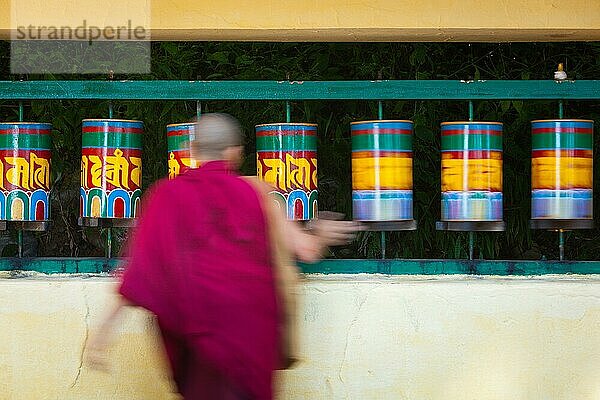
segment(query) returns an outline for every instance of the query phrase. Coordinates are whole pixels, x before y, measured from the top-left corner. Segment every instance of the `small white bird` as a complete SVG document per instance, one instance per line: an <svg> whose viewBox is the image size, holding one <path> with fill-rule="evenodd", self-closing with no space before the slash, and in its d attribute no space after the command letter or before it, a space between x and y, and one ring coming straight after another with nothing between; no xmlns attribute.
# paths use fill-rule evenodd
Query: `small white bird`
<svg viewBox="0 0 600 400"><path fill-rule="evenodd" d="M554 72L554 80L561 81L565 80L567 79L567 75L565 71L564 72L563 64L559 62L557 71Z"/></svg>

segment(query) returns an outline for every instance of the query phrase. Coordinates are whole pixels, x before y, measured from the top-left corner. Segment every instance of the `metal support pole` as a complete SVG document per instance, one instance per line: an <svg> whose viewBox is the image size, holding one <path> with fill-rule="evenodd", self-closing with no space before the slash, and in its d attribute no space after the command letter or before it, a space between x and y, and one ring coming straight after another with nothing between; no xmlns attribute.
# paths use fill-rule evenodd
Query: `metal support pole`
<svg viewBox="0 0 600 400"><path fill-rule="evenodd" d="M106 249L107 258L111 258L112 252L112 228L110 227L108 228L107 229L107 251ZM109 100L109 111L108 109L109 118L112 119L113 117L113 104L111 100Z"/></svg>
<svg viewBox="0 0 600 400"><path fill-rule="evenodd" d="M196 115L197 119L200 119L202 112L202 105L200 101L196 101Z"/></svg>
<svg viewBox="0 0 600 400"><path fill-rule="evenodd" d="M289 100L287 101L286 102L286 122L289 123L291 122L291 105ZM289 84L290 81L290 72L286 73L286 78Z"/></svg>
<svg viewBox="0 0 600 400"><path fill-rule="evenodd" d="M559 231L559 260L564 262L565 239L564 241L564 232L561 228Z"/></svg>
<svg viewBox="0 0 600 400"><path fill-rule="evenodd" d="M386 234L385 230L380 232L381 238L381 258L384 259L386 258ZM378 101L378 119L381 120L383 119L383 103L382 101Z"/></svg>
<svg viewBox="0 0 600 400"><path fill-rule="evenodd" d="M18 235L17 239L18 249L18 257L22 259L23 249L23 232L20 228L17 233ZM24 106L22 101L19 101L19 122L23 122L24 116Z"/></svg>
<svg viewBox="0 0 600 400"><path fill-rule="evenodd" d="M475 236L475 232L471 231L469 233L469 260L473 260L474 258L474 248Z"/></svg>
<svg viewBox="0 0 600 400"><path fill-rule="evenodd" d="M564 116L564 109L563 100L559 100L558 106L559 104L558 113L559 119L562 119Z"/></svg>
<svg viewBox="0 0 600 400"><path fill-rule="evenodd" d="M470 231L469 234L469 260L473 260L474 258L475 233L476 232ZM472 101L469 101L468 104L469 118L469 120L471 123L474 119L474 106Z"/></svg>
<svg viewBox="0 0 600 400"><path fill-rule="evenodd" d="M23 250L23 232L20 228L18 231L18 257L21 258L22 258Z"/></svg>
<svg viewBox="0 0 600 400"><path fill-rule="evenodd" d="M468 104L469 106L469 121L471 121L471 123L474 119L474 108L472 100L471 102L470 100Z"/></svg>
<svg viewBox="0 0 600 400"><path fill-rule="evenodd" d="M559 259L560 261L564 261L565 240L564 236L564 232L561 228L559 231ZM558 115L561 120L564 116L564 108L563 101L559 99L558 108Z"/></svg>
<svg viewBox="0 0 600 400"><path fill-rule="evenodd" d="M107 258L111 258L112 256L112 229L113 228L109 227L107 229L107 249L106 254L107 252Z"/></svg>
<svg viewBox="0 0 600 400"><path fill-rule="evenodd" d="M113 117L113 105L112 100L109 99L109 118L112 119ZM112 70L110 70L108 74L108 81L113 81L114 79L114 71Z"/></svg>

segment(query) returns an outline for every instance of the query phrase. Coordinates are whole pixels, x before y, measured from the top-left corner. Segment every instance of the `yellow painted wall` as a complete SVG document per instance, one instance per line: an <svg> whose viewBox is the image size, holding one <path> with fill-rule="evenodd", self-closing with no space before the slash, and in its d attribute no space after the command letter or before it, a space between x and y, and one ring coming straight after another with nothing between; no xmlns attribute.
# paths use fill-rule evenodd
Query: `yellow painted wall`
<svg viewBox="0 0 600 400"><path fill-rule="evenodd" d="M124 320L119 337L110 353L117 361L112 363L110 373L98 372L87 368L82 362L82 351L90 331L114 297L111 291L113 285L108 279L52 279L46 280L0 279L0 400L82 399L177 399L178 395L167 395L172 392L165 361L160 350L161 343L155 332L151 318L142 310L132 310Z"/></svg>
<svg viewBox="0 0 600 400"><path fill-rule="evenodd" d="M296 369L279 374L278 399L509 399L598 400L600 394L600 276L574 277L567 276L536 278L398 277L355 275L351 276L311 276L304 282L301 327L303 361ZM81 365L82 349L89 331L95 326L113 298L114 283L107 278L41 277L0 280L0 400L41 399L175 399L165 366L162 350L150 316L139 310L131 310L123 322L120 336L111 352L114 359L109 373L94 372Z"/></svg>
<svg viewBox="0 0 600 400"><path fill-rule="evenodd" d="M108 24L117 24L125 16L133 16L138 20L148 21L151 25L153 38L159 40L350 41L530 41L600 40L600 2L596 0L503 0L499 1L477 0L434 0L412 1L384 0L303 0L290 1L270 0L232 0L210 1L184 0L138 0L126 1L108 0L100 2L89 0L0 0L0 37L8 39L11 27L11 4L18 4L18 9L27 9L22 20L44 21L50 23L60 22L77 26L83 19L104 21Z"/></svg>

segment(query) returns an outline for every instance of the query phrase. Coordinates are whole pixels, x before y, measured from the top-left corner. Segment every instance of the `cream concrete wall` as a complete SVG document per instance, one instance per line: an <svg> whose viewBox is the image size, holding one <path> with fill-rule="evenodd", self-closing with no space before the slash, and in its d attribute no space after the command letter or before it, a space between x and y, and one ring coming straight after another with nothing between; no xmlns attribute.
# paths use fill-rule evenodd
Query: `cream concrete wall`
<svg viewBox="0 0 600 400"><path fill-rule="evenodd" d="M600 276L566 276L535 278L464 277L460 276L396 277L354 275L350 276L309 276L304 283L302 321L303 361L296 369L280 373L279 399L558 399L598 400L600 395ZM82 350L89 334L113 298L114 282L107 278L59 277L38 276L18 279L0 278L0 399L175 399L151 316L133 309L124 320L119 338L110 352L114 360L108 373L92 371L81 364Z"/></svg>
<svg viewBox="0 0 600 400"><path fill-rule="evenodd" d="M11 28L11 5L18 4L24 24L48 25L53 24L79 26L83 19L100 21L113 26L132 16L135 21L149 21L153 38L157 40L334 41L467 41L545 41L600 40L600 2L596 0L503 0L499 1L477 0L424 0L420 1L378 0L299 0L291 1L269 0L231 0L209 1L185 0L107 0L100 2L92 0L0 0L0 38L9 38Z"/></svg>

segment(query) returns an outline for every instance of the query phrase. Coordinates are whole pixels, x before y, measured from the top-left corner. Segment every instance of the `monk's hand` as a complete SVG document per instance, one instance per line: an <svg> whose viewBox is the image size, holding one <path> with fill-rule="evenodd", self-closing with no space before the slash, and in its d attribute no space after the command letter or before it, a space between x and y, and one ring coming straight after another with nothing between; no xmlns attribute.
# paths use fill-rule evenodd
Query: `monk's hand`
<svg viewBox="0 0 600 400"><path fill-rule="evenodd" d="M327 248L327 247L317 236L306 233L300 233L296 238L293 244L294 253L300 261L308 263L314 263L320 260L323 256Z"/></svg>
<svg viewBox="0 0 600 400"><path fill-rule="evenodd" d="M310 221L304 230L298 228L296 224L291 221L286 221L287 233L284 237L287 241L287 245L293 252L296 257L301 261L311 263L319 261L326 253L330 246L343 245L347 244L355 238L357 232L364 230L363 226L353 221L341 221L343 214L327 212L320 212L318 219Z"/></svg>
<svg viewBox="0 0 600 400"><path fill-rule="evenodd" d="M365 230L361 224L354 221L342 221L343 214L325 211L319 213L319 218L310 222L310 232L317 237L322 245L326 247L332 246L345 245L351 242L356 236L357 232Z"/></svg>

